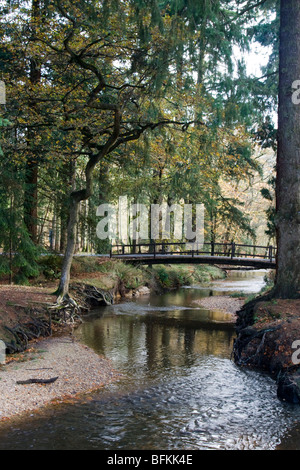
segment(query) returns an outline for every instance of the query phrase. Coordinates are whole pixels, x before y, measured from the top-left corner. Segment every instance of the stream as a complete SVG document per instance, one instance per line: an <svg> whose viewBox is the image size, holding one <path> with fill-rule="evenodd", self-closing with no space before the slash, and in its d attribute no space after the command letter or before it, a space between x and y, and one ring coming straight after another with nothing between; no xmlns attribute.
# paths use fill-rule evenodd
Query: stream
<svg viewBox="0 0 300 470"><path fill-rule="evenodd" d="M281 402L277 399L275 382L265 374L238 368L232 360L231 356L235 332L230 315L217 310L212 311L201 308L194 301L207 296L232 294L236 292L257 293L264 284L265 272L260 271L232 273L226 280L213 282L210 286L191 286L158 296L141 297L92 312L75 334L81 341L112 361L114 368L125 375L122 379L93 394L87 399L74 404L63 404L11 425L10 430L0 428L0 449L69 450L240 450L273 450L300 449L300 408Z"/></svg>

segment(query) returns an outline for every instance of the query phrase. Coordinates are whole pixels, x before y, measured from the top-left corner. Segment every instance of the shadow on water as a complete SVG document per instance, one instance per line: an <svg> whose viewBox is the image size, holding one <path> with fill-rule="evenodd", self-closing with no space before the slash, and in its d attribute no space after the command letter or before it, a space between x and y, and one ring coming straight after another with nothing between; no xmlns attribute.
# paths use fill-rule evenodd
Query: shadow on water
<svg viewBox="0 0 300 470"><path fill-rule="evenodd" d="M250 291L258 292L263 283L263 273L239 273L229 280L218 282L204 289L197 286L186 288L160 296L152 296L131 301L103 309L90 315L78 331L78 336L83 342L111 360L115 368L124 373L124 378L94 394L87 401L48 409L44 414L30 417L26 421L0 428L0 449L104 449L108 450L127 449L169 450L178 449L263 449L288 448L295 445L295 441L288 436L300 419L299 409L277 401L275 382L265 375L240 369L230 360L235 333L230 316L220 311L209 311L195 306L194 301L201 296L214 295L242 290L241 284Z"/></svg>

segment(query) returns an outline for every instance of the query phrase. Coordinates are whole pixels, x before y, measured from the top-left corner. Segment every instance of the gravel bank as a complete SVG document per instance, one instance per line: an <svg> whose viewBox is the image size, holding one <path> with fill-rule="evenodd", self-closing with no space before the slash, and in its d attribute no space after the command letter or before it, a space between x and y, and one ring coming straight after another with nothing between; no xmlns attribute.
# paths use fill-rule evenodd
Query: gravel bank
<svg viewBox="0 0 300 470"><path fill-rule="evenodd" d="M70 399L98 389L107 384L119 379L121 375L113 369L110 362L97 354L89 348L67 337L59 337L47 339L37 343L34 348L25 354L23 362L12 362L0 367L0 420L8 419L43 407L48 404ZM32 379L47 380L58 376L57 382L46 385L36 384L24 385L18 385L16 381L26 381Z"/></svg>
<svg viewBox="0 0 300 470"><path fill-rule="evenodd" d="M230 314L235 315L237 311L239 311L245 303L244 300L227 296L211 296L213 297L208 297L201 299L195 301L195 303L205 308L210 309L215 309L223 311Z"/></svg>

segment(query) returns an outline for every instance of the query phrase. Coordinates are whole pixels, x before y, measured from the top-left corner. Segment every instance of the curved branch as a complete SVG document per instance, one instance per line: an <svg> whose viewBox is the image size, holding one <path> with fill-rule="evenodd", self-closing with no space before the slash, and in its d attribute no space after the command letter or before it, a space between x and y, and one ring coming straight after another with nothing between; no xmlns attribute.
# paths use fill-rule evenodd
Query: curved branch
<svg viewBox="0 0 300 470"><path fill-rule="evenodd" d="M96 154L91 155L85 168L86 186L83 190L74 191L71 195L71 197L75 202L79 203L80 201L88 199L92 195L93 185L93 173L96 166L101 160L106 155L111 152L111 150L114 146L118 139L120 134L121 122L121 112L119 108L116 108L115 110L113 131L105 144L101 147L100 151Z"/></svg>
<svg viewBox="0 0 300 470"><path fill-rule="evenodd" d="M186 122L167 120L163 120L156 123L148 123L121 135L110 149L108 153L110 153L114 150L121 145L130 141L138 140L141 135L148 129L153 130L160 127L167 126L171 125L180 126L182 131L185 132L191 125L196 124L207 127L207 124L202 121L194 121Z"/></svg>

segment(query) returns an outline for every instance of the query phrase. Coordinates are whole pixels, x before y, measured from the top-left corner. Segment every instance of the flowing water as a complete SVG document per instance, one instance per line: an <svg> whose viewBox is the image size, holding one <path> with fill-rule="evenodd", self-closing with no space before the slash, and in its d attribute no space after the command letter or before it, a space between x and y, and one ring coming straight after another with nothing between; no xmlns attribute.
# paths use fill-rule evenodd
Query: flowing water
<svg viewBox="0 0 300 470"><path fill-rule="evenodd" d="M0 428L0 449L137 450L146 450L261 449L299 449L300 412L298 407L283 403L277 400L275 381L263 374L238 368L231 359L235 331L230 316L219 311L209 311L199 307L194 301L204 296L223 295L236 292L257 293L263 285L264 272L239 272L224 281L219 281L208 287L194 286L159 296L152 296L129 301L93 312L77 332L78 337L86 344L111 360L115 368L125 374L121 380L92 395L85 401L48 409L44 413L29 417L24 421Z"/></svg>

